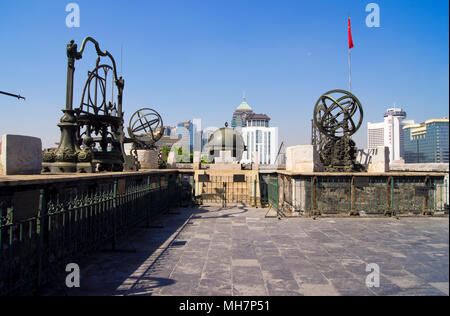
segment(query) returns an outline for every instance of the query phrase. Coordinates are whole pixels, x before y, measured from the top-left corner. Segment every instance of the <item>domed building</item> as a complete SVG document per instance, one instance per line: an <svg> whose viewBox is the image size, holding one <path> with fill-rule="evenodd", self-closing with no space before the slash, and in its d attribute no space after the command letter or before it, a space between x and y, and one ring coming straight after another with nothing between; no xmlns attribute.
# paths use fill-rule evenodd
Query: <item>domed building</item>
<svg viewBox="0 0 450 316"><path fill-rule="evenodd" d="M217 162L216 158L221 156L221 152L229 152L230 158L234 158L235 162L240 162L242 158L243 153L246 149L244 140L240 132L235 129L228 127L227 123L224 128L220 128L210 135L207 145L205 147L206 151L213 157L215 162Z"/></svg>
<svg viewBox="0 0 450 316"><path fill-rule="evenodd" d="M244 95L242 102L235 111L232 118L231 125L232 128L241 127L245 127L246 125L247 117L252 114L254 114L252 109L248 104Z"/></svg>
<svg viewBox="0 0 450 316"><path fill-rule="evenodd" d="M241 103L237 108L233 114L231 125L233 129L238 129L241 133L245 143L246 149L242 156L241 163L256 163L269 165L275 163L278 149L278 127L269 127L270 117L265 114L256 114L247 102L245 96L244 96ZM257 161L254 161L254 155L255 151L257 154Z"/></svg>

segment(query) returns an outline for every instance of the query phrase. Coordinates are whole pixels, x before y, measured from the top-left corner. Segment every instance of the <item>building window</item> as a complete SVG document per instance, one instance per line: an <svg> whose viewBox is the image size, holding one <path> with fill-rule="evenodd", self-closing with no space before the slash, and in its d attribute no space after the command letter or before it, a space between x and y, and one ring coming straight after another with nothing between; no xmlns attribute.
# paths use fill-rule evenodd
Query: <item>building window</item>
<svg viewBox="0 0 450 316"><path fill-rule="evenodd" d="M258 144L262 143L262 132L261 130L257 130L256 133L256 143Z"/></svg>
<svg viewBox="0 0 450 316"><path fill-rule="evenodd" d="M247 160L249 159L250 143L250 133L247 133Z"/></svg>

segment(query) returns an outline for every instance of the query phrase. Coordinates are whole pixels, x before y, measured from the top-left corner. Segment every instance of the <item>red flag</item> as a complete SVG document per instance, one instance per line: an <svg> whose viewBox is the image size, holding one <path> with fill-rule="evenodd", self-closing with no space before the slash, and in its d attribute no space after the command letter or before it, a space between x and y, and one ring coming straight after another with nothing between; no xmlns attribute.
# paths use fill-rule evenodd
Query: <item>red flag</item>
<svg viewBox="0 0 450 316"><path fill-rule="evenodd" d="M349 49L352 49L354 46L352 38L351 29L351 25L350 16L348 19L348 29L349 45Z"/></svg>

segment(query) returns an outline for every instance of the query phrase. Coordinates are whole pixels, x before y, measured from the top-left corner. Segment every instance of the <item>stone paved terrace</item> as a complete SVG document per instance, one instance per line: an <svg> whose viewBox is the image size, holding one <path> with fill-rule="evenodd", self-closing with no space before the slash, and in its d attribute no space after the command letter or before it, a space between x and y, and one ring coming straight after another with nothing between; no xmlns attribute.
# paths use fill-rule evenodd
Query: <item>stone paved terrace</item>
<svg viewBox="0 0 450 316"><path fill-rule="evenodd" d="M321 218L317 220L306 218L292 218L280 220L265 217L267 210L242 207L224 208L211 206L195 209L177 209L165 215L150 229L141 229L118 247L124 250L137 250L133 252L103 252L90 256L81 266L81 287L77 289L66 289L55 283L48 286L43 294L70 295L189 295L198 296L221 295L381 295L449 295L449 218L402 218L398 220L390 218ZM368 289L365 284L367 263L377 263L381 269L380 287Z"/></svg>

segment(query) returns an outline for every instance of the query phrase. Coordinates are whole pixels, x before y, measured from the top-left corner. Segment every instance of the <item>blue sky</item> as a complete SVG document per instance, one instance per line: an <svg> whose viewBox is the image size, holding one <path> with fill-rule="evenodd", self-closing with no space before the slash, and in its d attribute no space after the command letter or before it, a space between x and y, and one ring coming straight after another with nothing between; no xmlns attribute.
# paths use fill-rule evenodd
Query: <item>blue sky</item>
<svg viewBox="0 0 450 316"><path fill-rule="evenodd" d="M315 102L321 94L329 90L348 87L348 60L347 15L352 17L352 30L355 47L352 51L352 92L362 101L365 117L364 128L354 137L359 147L366 146L366 123L381 121L384 111L395 104L405 110L409 118L420 122L430 118L448 116L449 94L449 2L442 0L401 1L323 0L314 1L286 0L191 0L127 1L1 0L0 5L0 90L24 95L27 99L23 101L0 95L0 133L31 135L42 138L45 148L59 140L58 123L65 105L66 63L65 46L73 38L79 45L84 37L91 36L100 42L102 50L108 50L113 54L125 79L124 106L127 120L136 109L151 106L161 113L166 124L173 125L180 121L201 117L204 126L223 126L225 121L230 121L245 89L248 102L256 112L269 114L272 125L279 127L280 138L290 145L310 143L310 122ZM87 72L96 61L89 46L81 61L77 61L74 105L78 103ZM366 16L365 7L372 1L380 6L381 24L380 28L368 28L365 23ZM79 3L81 14L80 28L66 28L66 5L71 2Z"/></svg>

